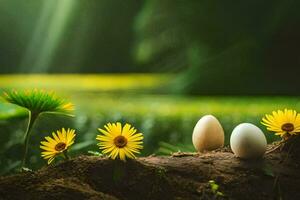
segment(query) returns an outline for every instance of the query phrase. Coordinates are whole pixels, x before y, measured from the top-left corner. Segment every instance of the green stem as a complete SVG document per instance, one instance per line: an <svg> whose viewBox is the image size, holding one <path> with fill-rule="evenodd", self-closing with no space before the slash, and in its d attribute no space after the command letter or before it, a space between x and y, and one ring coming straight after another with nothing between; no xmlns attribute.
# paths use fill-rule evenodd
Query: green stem
<svg viewBox="0 0 300 200"><path fill-rule="evenodd" d="M68 160L71 158L69 156L66 149L63 153L65 159Z"/></svg>
<svg viewBox="0 0 300 200"><path fill-rule="evenodd" d="M24 147L24 151L21 167L22 170L25 167L27 154L28 152L29 136L32 128L36 120L39 115L39 113L32 113L30 110L29 112L29 116L27 128L25 134Z"/></svg>

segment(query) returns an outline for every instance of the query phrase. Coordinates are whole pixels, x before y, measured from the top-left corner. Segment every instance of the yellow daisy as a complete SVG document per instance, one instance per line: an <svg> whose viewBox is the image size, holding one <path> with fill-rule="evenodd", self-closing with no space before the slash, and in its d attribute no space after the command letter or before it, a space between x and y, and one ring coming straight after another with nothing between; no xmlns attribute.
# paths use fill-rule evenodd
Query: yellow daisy
<svg viewBox="0 0 300 200"><path fill-rule="evenodd" d="M136 134L137 130L129 124L125 124L123 128L122 127L121 123L117 122L118 123L108 123L108 124L104 126L106 130L104 130L99 128L98 130L102 133L101 135L97 135L96 139L100 141L98 145L104 154L107 154L110 158L115 159L119 156L120 159L124 161L126 160L126 157L133 159L136 158L135 153L139 154L141 149L143 148L142 143L143 145L143 134L141 133L137 133Z"/></svg>
<svg viewBox="0 0 300 200"><path fill-rule="evenodd" d="M45 137L46 141L42 141L40 147L41 149L46 150L41 153L41 155L44 159L48 159L48 164L49 164L53 161L56 156L61 154L63 153L66 159L68 159L67 152L68 148L74 143L75 135L76 137L75 130L71 129L64 130L66 129L62 128L62 130L57 130L57 135L54 131L52 134L53 138L49 137Z"/></svg>
<svg viewBox="0 0 300 200"><path fill-rule="evenodd" d="M276 111L273 111L271 115L266 114L261 123L266 126L269 131L275 132L275 134L280 136L284 138L287 138L292 135L298 135L300 132L300 116L295 110L291 110L285 109L284 111L280 110Z"/></svg>

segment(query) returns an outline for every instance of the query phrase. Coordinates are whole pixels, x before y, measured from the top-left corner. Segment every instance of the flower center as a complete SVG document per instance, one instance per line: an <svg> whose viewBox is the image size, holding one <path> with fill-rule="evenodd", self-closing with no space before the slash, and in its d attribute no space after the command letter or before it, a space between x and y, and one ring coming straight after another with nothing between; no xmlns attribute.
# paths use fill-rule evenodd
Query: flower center
<svg viewBox="0 0 300 200"><path fill-rule="evenodd" d="M58 142L60 143L56 144L55 149L56 151L60 151L65 150L66 144L62 142Z"/></svg>
<svg viewBox="0 0 300 200"><path fill-rule="evenodd" d="M127 144L127 139L123 136L118 136L114 139L114 143L117 147L122 148L126 146Z"/></svg>
<svg viewBox="0 0 300 200"><path fill-rule="evenodd" d="M294 125L291 123L287 123L283 124L281 128L283 131L290 132L294 130Z"/></svg>

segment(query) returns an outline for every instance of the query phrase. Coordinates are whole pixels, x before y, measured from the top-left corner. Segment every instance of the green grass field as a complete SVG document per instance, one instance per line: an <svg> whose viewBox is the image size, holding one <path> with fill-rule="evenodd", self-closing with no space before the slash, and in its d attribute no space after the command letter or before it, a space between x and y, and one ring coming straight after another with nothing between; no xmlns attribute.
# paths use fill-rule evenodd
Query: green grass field
<svg viewBox="0 0 300 200"><path fill-rule="evenodd" d="M30 160L33 168L38 168L47 163L40 158L39 142L53 131L63 127L75 128L77 132L76 143L72 149L71 155L87 154L88 150L97 151L96 141L97 127L103 127L105 123L118 121L131 123L145 135L143 155L148 155L153 153L164 154L179 150L184 151L193 151L191 140L193 127L200 117L206 114L213 114L219 119L225 131L226 137L226 144L228 145L231 132L236 125L243 122L251 122L262 128L270 142L279 139L267 131L260 123L261 119L265 114L277 109L292 108L300 111L300 102L298 97L219 97L196 96L192 97L153 92L170 79L165 76L136 75L98 76L61 75L57 77L37 75L29 78L25 75L13 76L7 76L0 77L0 88L4 89L19 88L45 88L51 90L55 90L76 104L76 116L72 118L64 116L55 116L47 113L41 117L34 128L30 142ZM0 169L1 174L9 172L17 166L21 155L23 135L26 124L26 111L17 107L0 102L0 150L1 154ZM146 85L141 84L144 78L148 80ZM27 79L22 85L22 77ZM83 80L87 81L86 85L82 85ZM109 79L111 83L106 83Z"/></svg>

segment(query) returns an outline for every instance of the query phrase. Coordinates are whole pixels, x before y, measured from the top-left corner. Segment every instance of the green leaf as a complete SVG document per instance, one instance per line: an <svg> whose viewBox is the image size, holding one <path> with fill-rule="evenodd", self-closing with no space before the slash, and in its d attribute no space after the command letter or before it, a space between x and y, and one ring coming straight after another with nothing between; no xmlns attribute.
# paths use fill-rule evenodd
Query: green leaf
<svg viewBox="0 0 300 200"><path fill-rule="evenodd" d="M103 154L99 152L95 151L88 151L88 155L89 154L93 156L102 156Z"/></svg>
<svg viewBox="0 0 300 200"><path fill-rule="evenodd" d="M275 175L271 166L269 165L264 165L262 169L264 174L271 177L275 177Z"/></svg>
<svg viewBox="0 0 300 200"><path fill-rule="evenodd" d="M22 167L21 171L22 169L22 172L33 172L33 170L25 167Z"/></svg>
<svg viewBox="0 0 300 200"><path fill-rule="evenodd" d="M94 141L84 141L86 142L82 142L74 144L72 148L73 151L78 151L88 147L93 144L94 144Z"/></svg>
<svg viewBox="0 0 300 200"><path fill-rule="evenodd" d="M212 185L211 183L211 188L214 193L219 189L219 185L218 185L214 183Z"/></svg>
<svg viewBox="0 0 300 200"><path fill-rule="evenodd" d="M218 196L225 196L223 193L218 191L216 194Z"/></svg>

